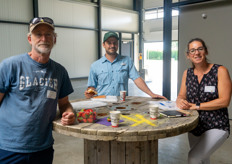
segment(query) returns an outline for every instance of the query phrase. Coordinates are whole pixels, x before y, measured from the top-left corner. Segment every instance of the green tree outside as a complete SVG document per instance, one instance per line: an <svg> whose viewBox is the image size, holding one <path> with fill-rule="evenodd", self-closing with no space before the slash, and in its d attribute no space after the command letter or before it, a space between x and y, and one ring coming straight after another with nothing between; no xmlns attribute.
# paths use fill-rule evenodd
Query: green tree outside
<svg viewBox="0 0 232 164"><path fill-rule="evenodd" d="M149 50L145 53L147 53L147 60L163 60L163 52L161 51L157 51ZM178 49L177 51L178 46L178 42L174 41L176 42L172 42L172 51L171 58L175 58L173 59L176 60L178 59Z"/></svg>

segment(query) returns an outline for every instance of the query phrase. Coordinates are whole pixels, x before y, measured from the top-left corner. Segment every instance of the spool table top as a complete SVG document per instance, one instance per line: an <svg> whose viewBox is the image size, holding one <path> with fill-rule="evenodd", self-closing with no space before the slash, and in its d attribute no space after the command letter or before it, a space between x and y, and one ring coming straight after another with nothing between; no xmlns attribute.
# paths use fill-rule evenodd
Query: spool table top
<svg viewBox="0 0 232 164"><path fill-rule="evenodd" d="M114 109L123 110L122 113L126 112L125 115L121 115L120 120L124 121L119 123L119 127L115 128L97 123L81 123L73 125L68 126L64 126L60 123L60 119L55 120L53 123L53 128L56 132L67 135L90 140L115 141L129 142L142 141L155 140L159 139L178 135L189 131L195 128L198 122L198 111L188 111L192 114L187 117L178 117L174 118L162 117L155 120L151 120L148 111L149 111L149 107L152 101L158 101L157 99L153 99L149 97L141 97L127 96L125 102L117 104L118 103L109 103L105 106L95 108L98 115L98 119L109 116L109 111ZM130 110L129 114L123 109ZM84 101L82 100L75 100L78 101Z"/></svg>

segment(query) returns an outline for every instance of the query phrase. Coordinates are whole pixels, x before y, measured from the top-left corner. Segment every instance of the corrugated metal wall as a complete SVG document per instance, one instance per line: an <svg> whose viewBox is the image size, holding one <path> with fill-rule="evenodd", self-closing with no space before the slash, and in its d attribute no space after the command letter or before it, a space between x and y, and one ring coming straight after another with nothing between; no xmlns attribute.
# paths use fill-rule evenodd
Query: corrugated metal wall
<svg viewBox="0 0 232 164"><path fill-rule="evenodd" d="M7 57L22 53L27 52L30 50L30 46L27 41L27 37L28 27L29 26L22 24L0 23L0 61ZM0 20L8 21L23 22L28 22L31 18L33 14L32 7L32 1L30 0L22 0L18 1L14 0L1 0L0 3Z"/></svg>

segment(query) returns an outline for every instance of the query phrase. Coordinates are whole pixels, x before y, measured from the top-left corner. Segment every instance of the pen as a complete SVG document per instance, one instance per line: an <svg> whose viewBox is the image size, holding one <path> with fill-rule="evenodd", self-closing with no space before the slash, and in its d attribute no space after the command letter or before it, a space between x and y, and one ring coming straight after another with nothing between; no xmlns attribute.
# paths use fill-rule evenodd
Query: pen
<svg viewBox="0 0 232 164"><path fill-rule="evenodd" d="M166 106L162 103L159 104L164 106Z"/></svg>
<svg viewBox="0 0 232 164"><path fill-rule="evenodd" d="M172 108L171 106L167 106L164 104L160 102L159 104L165 107Z"/></svg>

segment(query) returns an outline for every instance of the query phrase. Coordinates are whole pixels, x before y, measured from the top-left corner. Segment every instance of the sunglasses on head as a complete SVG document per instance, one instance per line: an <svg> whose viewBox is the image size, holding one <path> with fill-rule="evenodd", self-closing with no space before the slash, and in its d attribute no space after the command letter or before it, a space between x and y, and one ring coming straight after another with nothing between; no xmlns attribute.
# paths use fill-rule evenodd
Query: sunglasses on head
<svg viewBox="0 0 232 164"><path fill-rule="evenodd" d="M54 23L52 19L48 17L35 17L37 18L33 18L30 22L31 26L32 25L36 24L40 22L44 22L48 23L52 25L54 25Z"/></svg>

